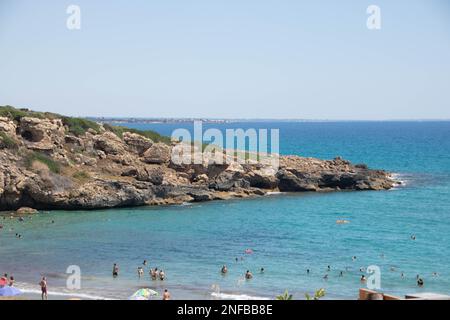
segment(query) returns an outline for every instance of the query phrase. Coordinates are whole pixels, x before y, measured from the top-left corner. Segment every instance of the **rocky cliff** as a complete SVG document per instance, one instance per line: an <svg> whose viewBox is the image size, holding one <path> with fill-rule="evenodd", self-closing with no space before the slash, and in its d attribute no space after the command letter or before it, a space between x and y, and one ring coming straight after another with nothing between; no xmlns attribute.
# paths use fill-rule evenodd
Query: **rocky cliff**
<svg viewBox="0 0 450 320"><path fill-rule="evenodd" d="M29 207L40 209L93 209L132 206L173 204L265 195L269 191L296 192L310 192L352 190L380 190L392 188L395 183L385 171L367 169L366 165L353 165L344 159L324 160L294 156L281 156L279 168L255 163L248 163L227 165L223 164L177 165L171 161L172 150L176 145L154 134L156 139L149 138L149 133L94 123L84 120L39 113L0 106L0 211Z"/></svg>

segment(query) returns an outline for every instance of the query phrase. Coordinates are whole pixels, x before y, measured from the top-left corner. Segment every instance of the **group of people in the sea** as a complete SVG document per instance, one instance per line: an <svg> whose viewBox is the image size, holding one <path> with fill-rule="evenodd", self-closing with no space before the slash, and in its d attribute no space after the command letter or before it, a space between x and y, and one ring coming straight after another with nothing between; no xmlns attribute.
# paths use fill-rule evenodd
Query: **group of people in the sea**
<svg viewBox="0 0 450 320"><path fill-rule="evenodd" d="M253 279L253 273L248 270L247 270L244 275L244 277L246 280L250 280ZM223 265L221 269L221 273L222 275L226 275L228 273L228 269L227 265ZM265 269L263 268L260 269L260 274L263 274L265 271Z"/></svg>
<svg viewBox="0 0 450 320"><path fill-rule="evenodd" d="M161 269L157 267L149 269L148 273L152 281L162 281L166 280L166 273ZM5 274L0 279L0 287L10 286L13 287L15 283L14 276ZM48 298L47 287L47 281L46 277L43 277L39 283L41 290L41 296L44 301ZM148 261L144 260L141 266L137 266L137 273L139 278L142 278L145 274L145 269L148 265ZM416 285L420 287L425 287L425 281L423 277L418 274L415 276ZM118 263L113 263L112 275L115 279L118 277L120 272ZM362 273L359 279L361 283L366 283L367 279L365 274L366 270L364 267L360 267L358 271ZM254 274L250 270L246 270L243 274L244 280L250 280L254 278ZM329 264L326 268L326 272L323 276L324 281L330 279L332 268ZM227 265L223 265L220 270L221 275L228 275L229 270ZM163 300L170 300L171 295L166 288L163 294ZM344 272L342 269L337 276L344 277L344 275L350 271L350 267L346 267ZM253 249L244 249L244 255L251 255L254 253ZM236 263L245 260L243 256L234 258ZM22 234L16 232L15 236L18 240L23 238ZM411 234L410 240L414 241L417 239L415 234ZM390 272L396 272L398 268L394 267L390 267ZM407 279L405 273L401 272L400 277L403 279ZM306 271L307 275L311 275L312 271L309 267ZM264 274L265 270L262 266L259 271L260 274ZM436 272L432 272L432 277L437 277L440 275ZM357 257L352 255L351 259L353 262L357 261ZM0 231L5 228L5 224L0 224ZM26 220L22 217L18 217L20 222L24 222ZM15 228L10 228L9 231L13 232ZM7 216L3 216L3 220L7 220ZM10 215L9 219L14 219L14 217ZM55 224L54 219L50 223ZM384 253L380 256L384 259ZM29 219L33 219L30 216Z"/></svg>
<svg viewBox="0 0 450 320"><path fill-rule="evenodd" d="M417 286L422 287L426 284L423 278L418 273L416 276L416 282ZM332 266L328 265L326 270L327 272L323 277L324 280L328 280L330 275L327 273L331 271L331 267ZM366 283L367 279L365 274L362 274L360 278L360 282L362 283ZM358 271L363 273L366 272L366 268L363 267L360 267ZM401 272L401 278L405 280L406 277L404 272ZM391 273L396 271L396 267L390 267L390 268ZM436 272L433 272L432 275L433 277L437 277L440 275ZM339 277L343 277L344 275L344 271L340 271L339 273ZM308 275L311 273L311 269L307 268L306 272ZM357 256L352 256L352 261L356 261L357 260ZM346 267L346 272L348 272L350 268L351 267ZM415 236L411 236L411 240L415 240ZM382 254L381 257L384 258L384 254Z"/></svg>
<svg viewBox="0 0 450 320"><path fill-rule="evenodd" d="M158 267L154 267L156 268L151 268L149 271L150 278L154 281L158 280L163 281L166 279L166 275L164 271L162 269L158 269ZM142 266L138 266L137 269L137 273L139 278L143 277L145 273L144 269L148 264L147 260L143 260ZM117 263L113 264L112 274L113 278L117 278L119 275L119 267ZM163 293L163 300L170 300L171 296L170 292L166 288Z"/></svg>

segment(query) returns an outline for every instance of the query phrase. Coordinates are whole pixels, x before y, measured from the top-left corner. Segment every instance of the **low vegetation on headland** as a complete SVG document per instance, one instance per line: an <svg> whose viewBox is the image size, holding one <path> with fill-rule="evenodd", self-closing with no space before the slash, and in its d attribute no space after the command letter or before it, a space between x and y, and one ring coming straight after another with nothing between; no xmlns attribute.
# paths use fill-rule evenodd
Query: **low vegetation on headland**
<svg viewBox="0 0 450 320"><path fill-rule="evenodd" d="M137 130L115 125L98 123L89 119L69 117L47 112L41 112L5 106L0 108L0 210L13 210L23 207L42 209L93 209L132 206L177 204L191 202L262 196L269 192L316 192L350 190L382 190L391 188L395 183L385 171L369 169L366 165L355 165L338 157L332 160L324 160L294 156L281 156L277 168L270 164L251 161L246 156L243 162L219 163L212 161L206 154L202 154L202 163L182 164L172 161L172 153L179 144L153 131ZM220 154L226 158L230 155Z"/></svg>

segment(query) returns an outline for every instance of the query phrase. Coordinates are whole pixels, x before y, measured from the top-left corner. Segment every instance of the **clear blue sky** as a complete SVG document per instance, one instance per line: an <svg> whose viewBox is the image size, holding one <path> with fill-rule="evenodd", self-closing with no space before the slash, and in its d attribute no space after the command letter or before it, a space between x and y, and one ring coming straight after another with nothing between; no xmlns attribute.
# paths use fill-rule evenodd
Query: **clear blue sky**
<svg viewBox="0 0 450 320"><path fill-rule="evenodd" d="M249 0L112 0L108 1L94 0L0 0L0 105L7 104L80 116L198 117L231 118L380 119L450 119L450 0L355 0L351 1ZM71 4L80 5L82 12L82 30L70 32L66 27L66 7ZM382 30L368 31L366 9L371 3L381 7Z"/></svg>

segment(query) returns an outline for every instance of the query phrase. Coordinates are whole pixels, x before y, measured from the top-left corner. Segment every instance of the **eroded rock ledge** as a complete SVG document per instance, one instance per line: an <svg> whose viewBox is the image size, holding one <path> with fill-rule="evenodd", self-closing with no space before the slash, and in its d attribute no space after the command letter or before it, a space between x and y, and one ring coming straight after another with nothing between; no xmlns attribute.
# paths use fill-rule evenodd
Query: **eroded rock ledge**
<svg viewBox="0 0 450 320"><path fill-rule="evenodd" d="M152 140L136 133L125 131L121 137L99 125L98 130L89 129L78 135L71 134L69 128L59 119L23 117L19 118L0 117L0 211L29 207L39 209L94 209L131 206L177 204L185 202L195 202L261 196L270 191L295 192L311 192L353 190L380 190L392 188L395 183L385 171L367 169L366 165L354 165L344 159L324 160L294 156L280 157L280 166L275 170L269 166L259 164L207 165L176 165L171 162L171 151L174 146Z"/></svg>

